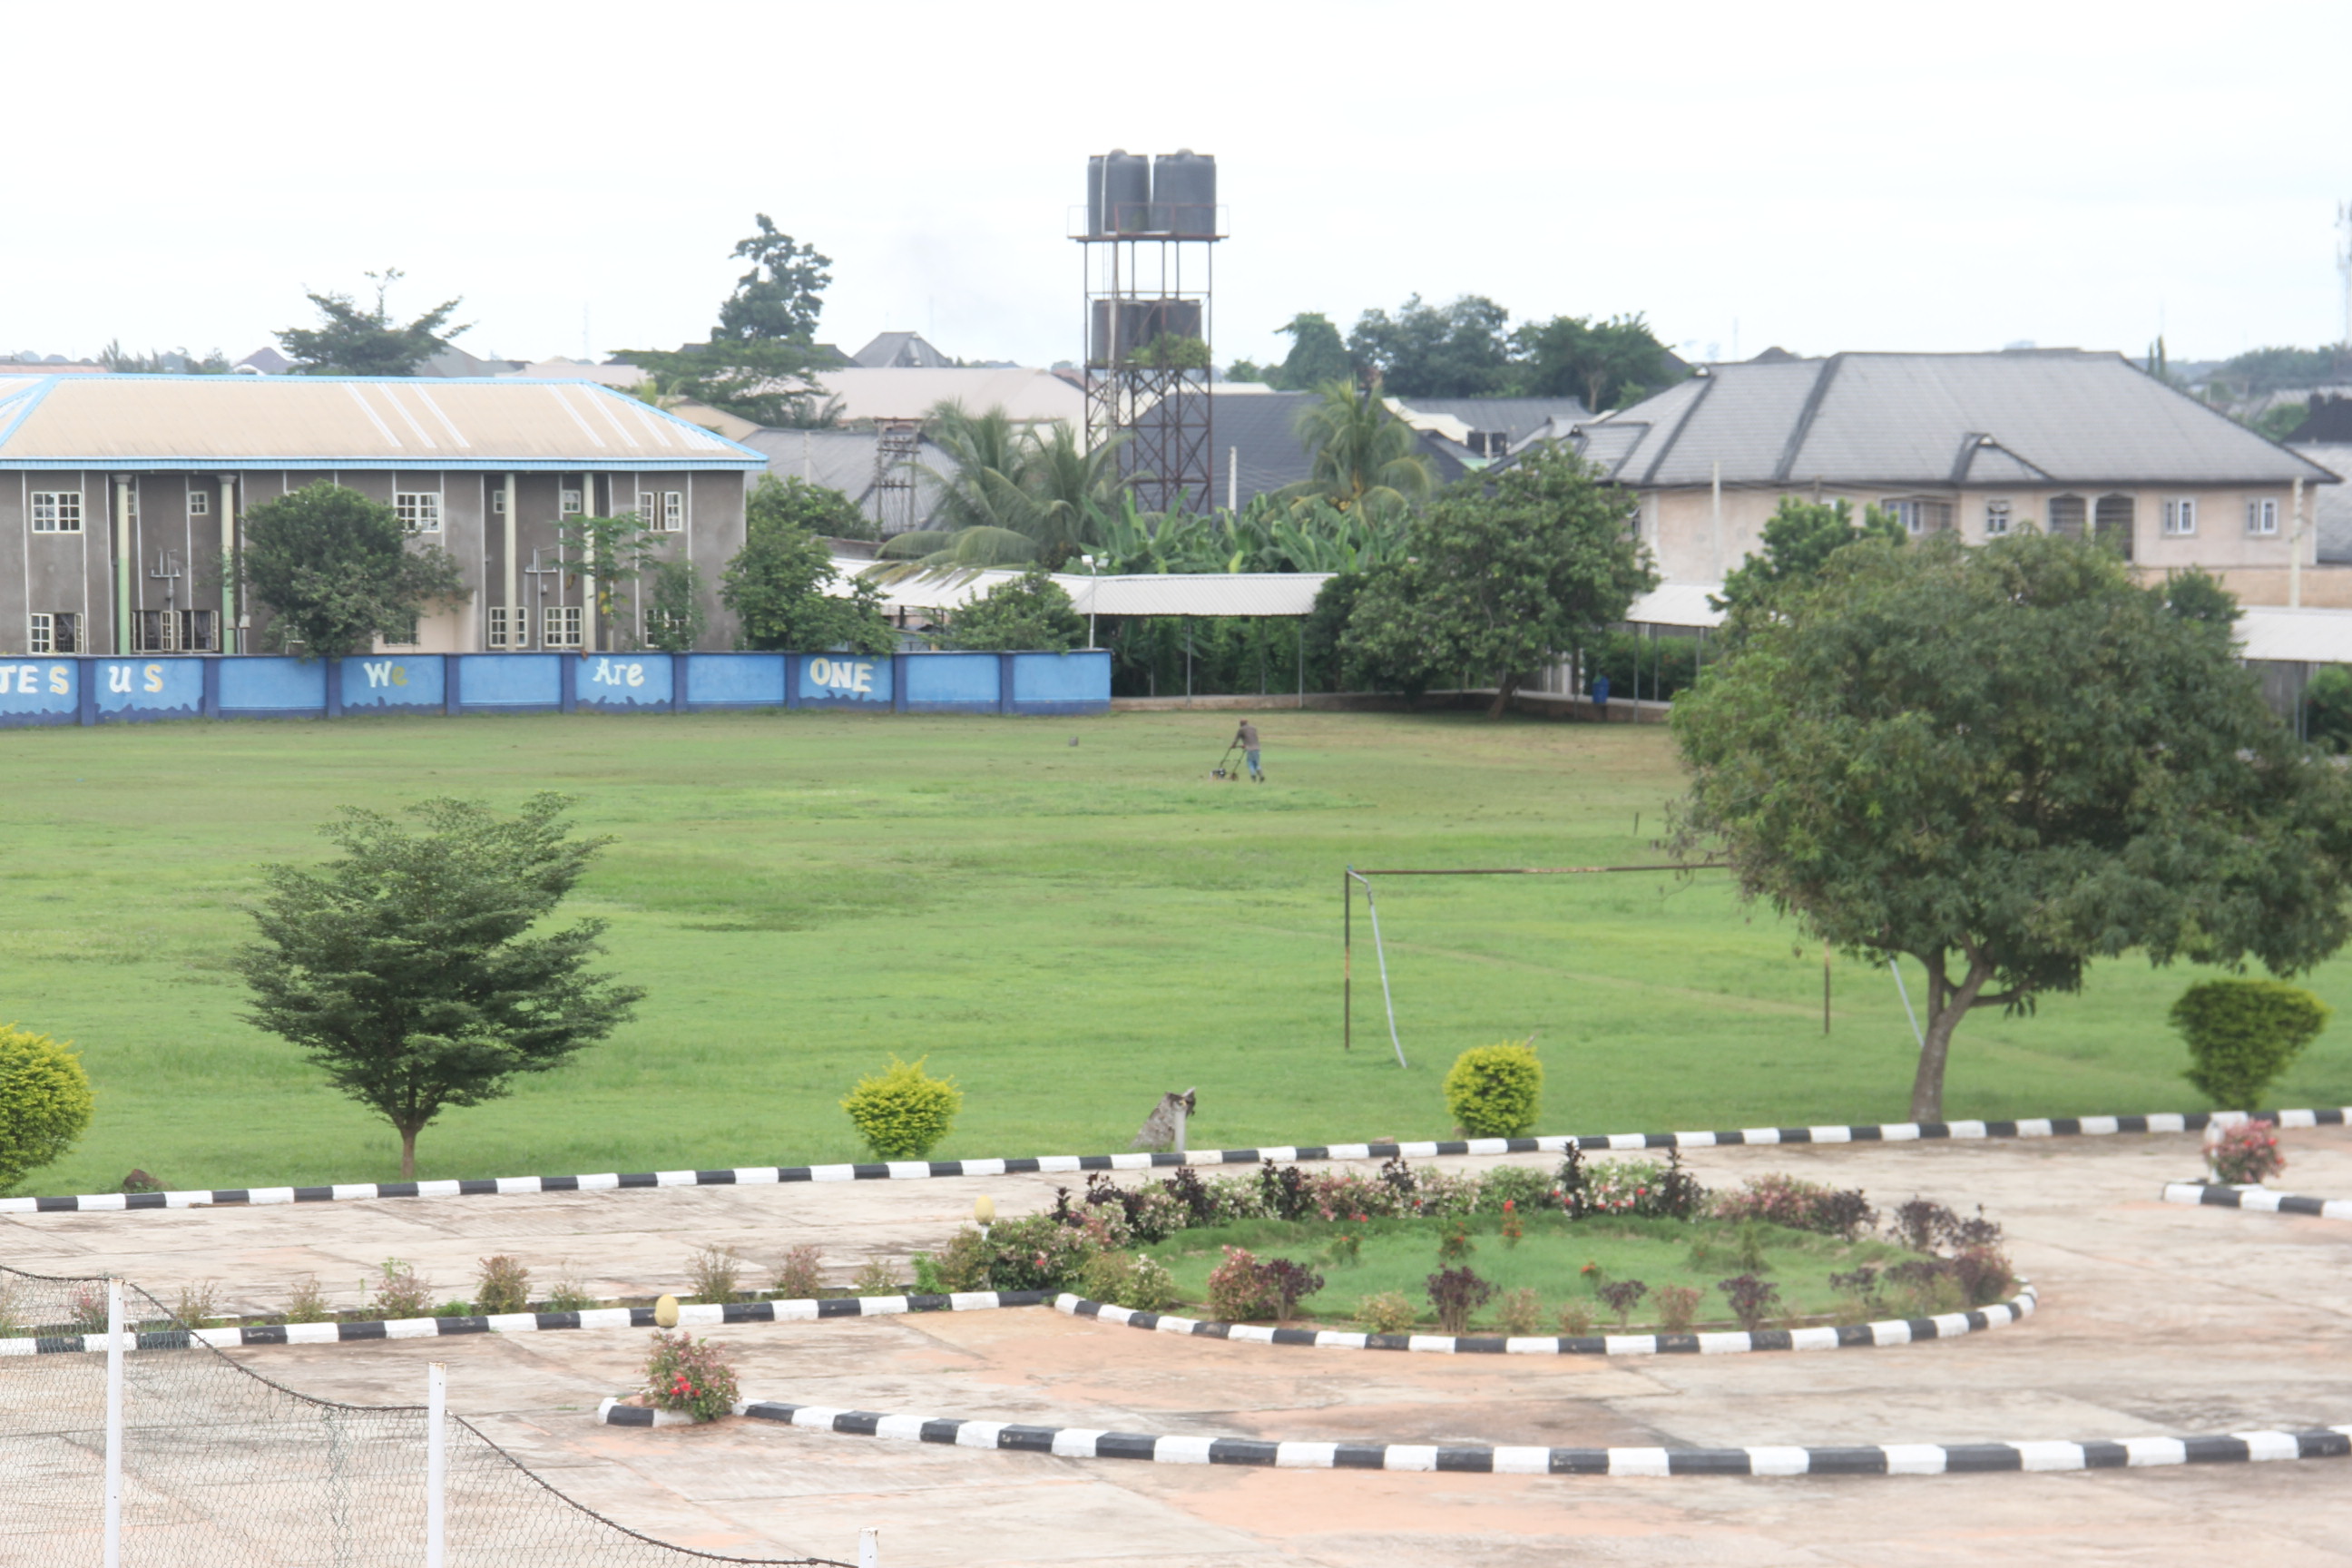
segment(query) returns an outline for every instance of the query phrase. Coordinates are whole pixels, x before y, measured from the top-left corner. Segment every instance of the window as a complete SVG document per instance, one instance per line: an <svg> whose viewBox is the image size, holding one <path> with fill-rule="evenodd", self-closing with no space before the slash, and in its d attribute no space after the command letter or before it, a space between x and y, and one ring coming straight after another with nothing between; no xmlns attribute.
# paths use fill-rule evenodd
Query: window
<svg viewBox="0 0 2352 1568"><path fill-rule="evenodd" d="M550 648L577 648L582 643L582 607L562 605L543 609L541 632L543 646Z"/></svg>
<svg viewBox="0 0 2352 1568"><path fill-rule="evenodd" d="M183 622L182 647L185 652L219 652L218 634L218 612L207 610L182 611Z"/></svg>
<svg viewBox="0 0 2352 1568"><path fill-rule="evenodd" d="M493 515L504 515L506 509L506 497L503 486L491 488L490 493L490 510Z"/></svg>
<svg viewBox="0 0 2352 1568"><path fill-rule="evenodd" d="M2006 499L1995 499L1986 501L1985 532L1988 537L2006 536L2011 531L2012 502Z"/></svg>
<svg viewBox="0 0 2352 1568"><path fill-rule="evenodd" d="M684 525L684 499L681 491L670 491L662 493L660 509L657 518L653 521L653 527L661 531L680 531Z"/></svg>
<svg viewBox="0 0 2352 1568"><path fill-rule="evenodd" d="M2095 541L2115 551L2127 563L2135 558L2136 534L2136 505L2133 496L2111 493L2097 499L2093 516L2093 533Z"/></svg>
<svg viewBox="0 0 2352 1568"><path fill-rule="evenodd" d="M133 652L179 652L181 626L179 614L171 610L142 609L133 613Z"/></svg>
<svg viewBox="0 0 2352 1568"><path fill-rule="evenodd" d="M526 607L489 606L488 613L487 644L490 648L520 648L529 647L529 611Z"/></svg>
<svg viewBox="0 0 2352 1568"><path fill-rule="evenodd" d="M210 511L210 492L191 486L187 493L187 513L191 518L208 516Z"/></svg>
<svg viewBox="0 0 2352 1568"><path fill-rule="evenodd" d="M583 510L582 490L566 488L561 491L561 513L564 516L581 515Z"/></svg>
<svg viewBox="0 0 2352 1568"><path fill-rule="evenodd" d="M439 532L441 529L440 495L436 492L395 492L394 508L404 531L412 532Z"/></svg>
<svg viewBox="0 0 2352 1568"><path fill-rule="evenodd" d="M2049 506L2050 532L2060 537L2081 538L2084 532L2088 509L2084 498L2075 495L2061 495L2052 498Z"/></svg>
<svg viewBox="0 0 2352 1568"><path fill-rule="evenodd" d="M28 616L28 652L35 654L71 654L77 651L77 616L72 613L34 613Z"/></svg>
<svg viewBox="0 0 2352 1568"><path fill-rule="evenodd" d="M2164 501L2162 531L2165 535L2179 537L2194 535L2197 531L2197 501L2192 498L2171 498Z"/></svg>
<svg viewBox="0 0 2352 1568"><path fill-rule="evenodd" d="M82 531L82 494L79 491L35 492L30 496L32 531L78 533Z"/></svg>
<svg viewBox="0 0 2352 1568"><path fill-rule="evenodd" d="M1932 500L1892 500L1887 504L1888 509L1909 534L1917 535L1928 532L1948 531L1952 525L1953 507L1950 502Z"/></svg>
<svg viewBox="0 0 2352 1568"><path fill-rule="evenodd" d="M2248 500L2246 511L2246 531L2249 534L2264 536L2274 535L2278 532L2278 502L2274 497Z"/></svg>

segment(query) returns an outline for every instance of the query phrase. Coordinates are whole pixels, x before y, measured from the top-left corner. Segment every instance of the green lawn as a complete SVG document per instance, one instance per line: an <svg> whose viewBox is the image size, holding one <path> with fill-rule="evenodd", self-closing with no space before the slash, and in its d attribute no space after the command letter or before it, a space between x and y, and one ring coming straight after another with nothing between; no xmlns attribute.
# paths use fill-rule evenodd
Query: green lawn
<svg viewBox="0 0 2352 1568"><path fill-rule="evenodd" d="M385 807L438 792L509 804L541 787L574 793L583 823L618 840L586 884L581 908L611 920L612 964L651 993L635 1025L507 1101L448 1114L420 1140L425 1175L478 1175L847 1160L859 1152L836 1102L853 1079L898 1052L955 1076L969 1098L945 1156L1122 1149L1160 1090L1199 1088L1196 1146L1445 1135L1439 1079L1462 1047L1535 1034L1549 1070L1543 1129L1588 1131L1900 1119L1914 1049L1888 975L1840 961L1832 1033L1822 1033L1822 961L1767 911L1740 910L1717 874L1385 881L1381 904L1409 1071L1390 1056L1369 943L1358 942L1355 1050L1340 1050L1339 889L1341 866L1586 865L1645 859L1677 782L1666 735L1651 729L1275 711L1263 716L1270 784L1210 783L1234 715L1156 714L1067 721L775 714L202 723L11 731L0 921L0 1016L79 1041L100 1089L99 1118L75 1154L25 1184L40 1193L110 1189L135 1164L176 1186L380 1179L396 1173L396 1141L286 1047L240 1021L241 988L228 968L263 862L319 858L314 826L344 802ZM2197 1106L2163 1011L2192 974L2119 961L2029 1018L1977 1017L1957 1042L1948 1110L1956 1117L2126 1112ZM2352 1101L2352 1027L2341 1023L2309 1051L2276 1098L2300 1106ZM2352 1002L2352 963L2335 962L2315 982L2338 1008Z"/></svg>

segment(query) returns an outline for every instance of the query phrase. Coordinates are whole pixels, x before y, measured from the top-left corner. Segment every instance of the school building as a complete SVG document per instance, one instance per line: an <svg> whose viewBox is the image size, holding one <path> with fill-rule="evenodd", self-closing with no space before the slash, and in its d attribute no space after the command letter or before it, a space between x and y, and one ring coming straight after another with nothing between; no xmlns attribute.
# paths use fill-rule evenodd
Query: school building
<svg viewBox="0 0 2352 1568"><path fill-rule="evenodd" d="M271 653L267 610L240 591L234 571L242 521L255 507L324 479L393 508L415 539L439 543L462 565L467 599L424 620L404 652L455 654L641 647L643 607L624 585L606 626L563 525L581 517L638 513L667 553L698 567L706 601L705 649L732 647L737 626L715 596L720 574L744 543L746 489L768 458L615 390L587 381L110 375L27 377L0 384L0 654Z"/></svg>

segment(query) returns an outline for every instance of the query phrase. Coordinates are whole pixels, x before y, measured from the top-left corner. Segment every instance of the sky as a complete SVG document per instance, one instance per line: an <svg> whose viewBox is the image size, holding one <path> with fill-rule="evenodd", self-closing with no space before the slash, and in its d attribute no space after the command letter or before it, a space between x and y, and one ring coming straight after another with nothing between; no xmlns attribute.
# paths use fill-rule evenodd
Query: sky
<svg viewBox="0 0 2352 1568"><path fill-rule="evenodd" d="M518 359L675 344L704 336L741 267L729 253L761 212L834 262L819 338L854 349L882 330L919 330L952 355L1042 364L1076 356L1082 323L1080 248L1065 237L1090 153L1213 153L1231 237L1217 248L1213 332L1217 359L1280 357L1286 321L1482 293L1524 319L1637 312L1692 358L1857 350L1986 350L2024 341L2143 353L2161 331L2176 361L2346 336L2336 204L2352 196L2352 118L2341 84L2352 50L2352 4L1329 4L1073 5L525 4L57 5L6 0L0 16L18 64L0 119L0 353L221 348L234 359L313 319L305 291L370 292L364 273L396 266L395 315L461 296L462 347Z"/></svg>

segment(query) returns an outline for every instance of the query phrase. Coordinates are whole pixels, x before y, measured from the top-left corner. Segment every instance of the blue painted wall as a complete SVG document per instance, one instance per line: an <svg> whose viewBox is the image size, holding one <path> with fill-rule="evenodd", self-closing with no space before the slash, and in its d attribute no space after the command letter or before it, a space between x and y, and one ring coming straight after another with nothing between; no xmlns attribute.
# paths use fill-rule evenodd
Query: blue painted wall
<svg viewBox="0 0 2352 1568"><path fill-rule="evenodd" d="M919 654L877 658L776 653L696 654L520 654L368 656L320 663L282 657L0 658L0 728L143 721L199 716L325 718L347 712L536 711L578 707L611 711L669 711L681 690L689 710L787 707L786 682L793 683L793 705L889 711L993 712L1032 714L1102 713L1109 708L1109 655L1099 651L1072 654Z"/></svg>

